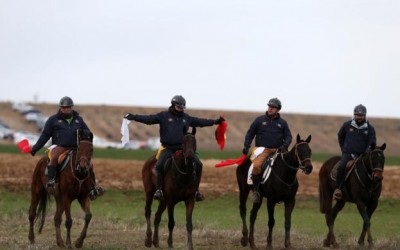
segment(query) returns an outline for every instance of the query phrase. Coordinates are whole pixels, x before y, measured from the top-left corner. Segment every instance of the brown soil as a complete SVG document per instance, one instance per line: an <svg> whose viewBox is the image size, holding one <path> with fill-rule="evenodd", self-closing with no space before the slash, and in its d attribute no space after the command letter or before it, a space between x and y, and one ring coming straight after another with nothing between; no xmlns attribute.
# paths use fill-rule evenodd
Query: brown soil
<svg viewBox="0 0 400 250"><path fill-rule="evenodd" d="M94 159L95 172L98 180L101 185L107 188L118 189L142 189L141 170L144 161L126 160ZM32 157L29 155L5 154L0 154L0 186L12 190L29 189L32 175L34 168L40 157ZM231 166L220 168L214 168L215 163L219 160L203 160L204 165L203 176L201 184L202 191L207 194L238 193L235 172L236 166ZM385 167L382 196L382 198L400 198L400 167ZM314 170L309 176L302 173L297 174L300 184L298 195L313 196L318 196L318 172L322 163L314 162Z"/></svg>

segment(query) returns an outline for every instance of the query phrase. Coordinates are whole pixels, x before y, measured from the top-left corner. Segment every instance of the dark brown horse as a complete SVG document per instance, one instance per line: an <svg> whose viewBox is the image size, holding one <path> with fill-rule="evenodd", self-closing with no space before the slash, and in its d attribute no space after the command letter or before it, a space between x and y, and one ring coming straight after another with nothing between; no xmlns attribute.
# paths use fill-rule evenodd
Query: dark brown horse
<svg viewBox="0 0 400 250"><path fill-rule="evenodd" d="M371 151L362 155L355 160L354 167L345 182L343 190L343 199L338 200L332 209L332 203L333 193L336 186L335 182L331 177L331 172L334 167L340 160L339 156L333 157L327 160L322 166L319 173L320 212L325 214L326 223L329 230L326 238L323 244L327 247L331 246L338 247L333 230L335 220L339 212L344 206L346 202L351 202L356 204L359 212L363 219L363 228L358 241L360 245L364 244L365 235L368 233L368 241L369 245L373 245L373 240L370 231L370 220L372 215L376 209L381 192L385 157L383 152L386 147L385 142L380 148L372 144Z"/></svg>
<svg viewBox="0 0 400 250"><path fill-rule="evenodd" d="M250 216L250 234L246 223L246 202L251 186L247 184L247 178L248 172L251 162L248 157L237 169L236 173L240 194L240 214L242 221L242 235L241 242L242 246L246 246L249 241L251 249L257 248L254 241L254 226L258 211L262 203L262 197L267 197L268 218L268 225L269 229L267 239L267 247L272 248L272 232L275 224L274 213L276 203L284 202L285 208L285 247L288 248L291 246L290 238L291 220L291 216L295 203L295 197L299 186L296 175L299 168L306 174L311 174L313 167L311 161L311 150L309 146L311 139L311 134L306 140L302 140L298 134L295 146L289 152L278 155L271 169L271 175L264 184L260 184L260 190L261 198L260 203L253 203L253 207Z"/></svg>
<svg viewBox="0 0 400 250"><path fill-rule="evenodd" d="M65 225L67 230L66 246L71 247L71 242L70 231L72 226L71 209L71 204L73 200L77 199L85 213L85 221L83 229L75 244L76 248L81 248L87 233L87 229L92 216L90 209L90 201L88 195L91 183L89 175L89 171L92 166L91 159L93 152L93 134L85 135L80 131L78 131L78 148L71 153L71 157L68 164L63 171L59 173L56 179L58 182L55 187L56 212L54 218L56 233L57 245L64 248L64 242L61 236L61 231L60 227L62 220L62 215L65 211L66 219ZM35 243L34 228L34 224L39 218L39 233L41 233L45 222L46 208L50 197L45 187L48 179L45 174L45 170L49 160L47 156L43 156L38 162L33 174L31 188L31 202L29 210L29 219L30 223L29 236L30 243Z"/></svg>
<svg viewBox="0 0 400 250"><path fill-rule="evenodd" d="M156 174L155 167L156 159L154 155L146 161L142 169L142 178L146 196L145 215L147 226L145 244L146 247L151 247L152 243L155 247L159 247L159 226L162 214L167 207L168 209L168 227L169 231L168 244L169 248L173 248L173 239L172 234L175 223L174 218L174 208L177 203L181 201L185 201L186 211L187 244L189 249L193 249L192 236L192 214L195 202L195 193L199 186L200 178L195 178L194 174L195 168L195 162L196 140L193 131L192 134L186 134L183 138L183 150L176 153L169 162L167 161L164 180L164 200L160 201L158 208L155 214L154 223L154 234L152 239L151 220L151 208L153 200L153 196L156 190Z"/></svg>

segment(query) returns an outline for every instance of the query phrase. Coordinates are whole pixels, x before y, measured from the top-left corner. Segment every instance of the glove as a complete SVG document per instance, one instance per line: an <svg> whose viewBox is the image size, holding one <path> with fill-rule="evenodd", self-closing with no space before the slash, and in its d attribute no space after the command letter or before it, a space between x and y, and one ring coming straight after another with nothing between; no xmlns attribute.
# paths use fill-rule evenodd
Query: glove
<svg viewBox="0 0 400 250"><path fill-rule="evenodd" d="M38 150L34 148L36 147L32 147L31 151L30 152L31 155L34 156L35 156L35 155L37 151Z"/></svg>
<svg viewBox="0 0 400 250"><path fill-rule="evenodd" d="M249 147L245 147L242 149L242 153L245 155L247 155L249 151Z"/></svg>
<svg viewBox="0 0 400 250"><path fill-rule="evenodd" d="M135 117L136 116L130 113L128 113L123 117L129 120L134 120Z"/></svg>
<svg viewBox="0 0 400 250"><path fill-rule="evenodd" d="M222 122L226 120L221 116L219 118L214 121L214 124L218 125L222 123Z"/></svg>
<svg viewBox="0 0 400 250"><path fill-rule="evenodd" d="M287 152L287 150L285 146L283 145L281 146L277 149L281 152Z"/></svg>

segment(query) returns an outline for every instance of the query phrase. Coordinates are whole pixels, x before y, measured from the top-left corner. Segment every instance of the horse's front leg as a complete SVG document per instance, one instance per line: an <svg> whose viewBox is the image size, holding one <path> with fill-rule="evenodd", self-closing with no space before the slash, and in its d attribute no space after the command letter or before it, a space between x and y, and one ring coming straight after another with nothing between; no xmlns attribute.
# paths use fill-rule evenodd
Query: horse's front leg
<svg viewBox="0 0 400 250"><path fill-rule="evenodd" d="M193 249L192 234L193 227L192 222L192 215L194 207L195 202L194 201L194 196L190 196L192 197L190 199L185 201L186 209L186 220L187 236L188 238L187 243L188 249L192 250Z"/></svg>
<svg viewBox="0 0 400 250"><path fill-rule="evenodd" d="M65 222L65 226L67 230L66 246L69 248L71 248L71 238L70 234L73 221L71 215L71 201L64 199L66 220Z"/></svg>
<svg viewBox="0 0 400 250"><path fill-rule="evenodd" d="M166 203L165 200L164 201L160 201L159 204L158 208L155 214L154 223L154 229L153 240L153 244L155 247L159 247L159 225L161 220L161 216L164 211L166 207Z"/></svg>
<svg viewBox="0 0 400 250"><path fill-rule="evenodd" d="M337 246L338 248L338 244L335 237L334 230L334 226L335 220L338 214L343 208L345 204L345 202L343 199L336 202L332 209L331 209L326 212L326 223L328 227L328 234L326 239L324 242L324 246L328 247L331 245L336 248Z"/></svg>
<svg viewBox="0 0 400 250"><path fill-rule="evenodd" d="M151 220L151 208L153 200L153 194L151 193L146 193L145 213L146 223L147 227L146 232L145 246L147 247L151 247L152 241L152 237Z"/></svg>
<svg viewBox="0 0 400 250"><path fill-rule="evenodd" d="M63 202L61 199L57 198L56 199L56 211L54 217L54 221L56 233L57 245L60 247L64 247L64 242L61 235L61 231L60 226L62 222L62 215L64 211Z"/></svg>
<svg viewBox="0 0 400 250"><path fill-rule="evenodd" d="M289 199L291 200L285 202L285 248L290 248L291 246L290 236L291 224L291 215L293 211L295 204L295 199L293 196L293 199Z"/></svg>
<svg viewBox="0 0 400 250"><path fill-rule="evenodd" d="M248 234L248 230L246 220L246 204L250 189L250 188L239 185L240 191L240 198L239 196L240 202L239 208L240 210L240 214L242 222L242 232L241 245L243 246L247 246L249 239Z"/></svg>
<svg viewBox="0 0 400 250"><path fill-rule="evenodd" d="M168 205L168 230L169 228L168 244L169 248L173 248L173 230L175 225L174 214L174 208L175 204L171 203L169 204Z"/></svg>
<svg viewBox="0 0 400 250"><path fill-rule="evenodd" d="M79 237L76 241L75 243L75 247L80 248L82 247L85 237L86 239L87 231L88 227L90 222L92 218L92 214L90 210L90 201L88 196L83 197L85 198L79 199L79 202L81 206L81 207L85 213L85 217L84 219L85 221L84 226L81 232Z"/></svg>
<svg viewBox="0 0 400 250"><path fill-rule="evenodd" d="M267 199L268 220L268 227L267 244L267 248L272 248L272 239L273 229L275 224L274 213L276 203L271 199Z"/></svg>
<svg viewBox="0 0 400 250"><path fill-rule="evenodd" d="M359 238L358 243L360 245L364 245L365 236L367 232L370 228L370 219L368 213L367 215L367 210L366 206L361 200L357 200L356 202L357 208L359 212L363 219L363 226L361 234Z"/></svg>
<svg viewBox="0 0 400 250"><path fill-rule="evenodd" d="M250 213L250 225L249 240L250 246L252 249L256 249L257 248L254 241L254 227L257 216L258 211L262 204L263 197L262 196L259 203L253 203L253 205L252 209Z"/></svg>
<svg viewBox="0 0 400 250"><path fill-rule="evenodd" d="M378 203L378 202L377 198L376 201L372 202L372 204L370 204L367 208L367 213L370 221L372 217L372 215L377 207ZM368 240L369 246L372 246L374 244L373 241L373 240L370 228L372 227L370 226L367 231L368 236Z"/></svg>

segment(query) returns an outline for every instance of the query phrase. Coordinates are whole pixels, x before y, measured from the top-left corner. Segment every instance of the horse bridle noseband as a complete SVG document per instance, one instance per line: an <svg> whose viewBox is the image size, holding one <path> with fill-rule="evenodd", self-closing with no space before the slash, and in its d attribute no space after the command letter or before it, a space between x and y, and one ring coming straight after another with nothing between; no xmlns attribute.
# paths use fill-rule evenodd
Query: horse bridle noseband
<svg viewBox="0 0 400 250"><path fill-rule="evenodd" d="M83 182L87 180L89 178L89 174L88 174L84 177L86 178L80 179L75 175L74 170L76 171L78 170L80 166L79 162L83 160L86 164L87 163L85 167L88 171L89 170L91 162L87 157L83 156L79 157L81 158L76 157L75 162L75 167L72 166L72 159L71 162L71 171L73 176L79 183L79 192L80 192ZM94 144L90 141L80 141L79 144L84 143L90 144ZM79 148L79 145L78 146Z"/></svg>

